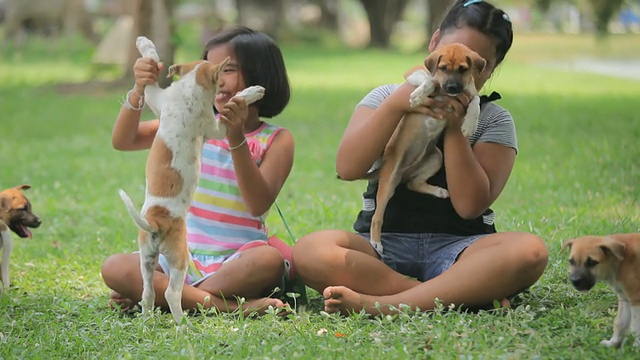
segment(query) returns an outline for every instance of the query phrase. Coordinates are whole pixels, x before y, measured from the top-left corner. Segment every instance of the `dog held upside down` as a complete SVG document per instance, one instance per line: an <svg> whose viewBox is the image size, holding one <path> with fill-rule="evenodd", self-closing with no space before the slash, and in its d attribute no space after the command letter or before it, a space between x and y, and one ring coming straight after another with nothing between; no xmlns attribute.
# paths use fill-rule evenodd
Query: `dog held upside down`
<svg viewBox="0 0 640 360"><path fill-rule="evenodd" d="M438 119L419 113L406 113L399 123L384 151L381 168L373 176L378 176L378 188L376 198L376 205L370 228L370 242L378 252L382 253L381 234L385 209L400 182L406 182L408 189L446 199L449 195L447 190L427 183L428 179L438 172L443 162L443 154L436 146L439 137L446 125L446 120ZM468 106L462 127L462 133L468 137L475 132L480 112L480 102L474 79L486 66L486 60L464 45L455 43L443 46L432 53L425 59L425 66L410 71L405 75L408 83L418 87L410 94L410 106L415 107L421 104L428 97L456 96L467 90L473 98Z"/></svg>
<svg viewBox="0 0 640 360"><path fill-rule="evenodd" d="M160 252L166 257L169 267L169 283L164 295L176 322L180 325L183 315L181 299L189 259L185 219L199 178L203 143L209 139L223 139L226 135L226 128L216 119L212 105L212 100L217 92L219 76L229 61L228 57L222 64L215 64L202 60L185 64L169 66L169 76L180 75L180 79L174 82L167 89L161 89L155 84L145 86L145 102L159 118L159 127L148 156L146 167L146 193L142 210L138 212L127 194L120 189L120 195L134 221L140 229L138 237L143 288L141 303L143 313L149 312L154 307L155 293L153 285L153 276ZM154 44L146 37L137 37L136 45L142 56L159 60ZM252 86L235 95L244 97L249 105L264 96L264 87Z"/></svg>
<svg viewBox="0 0 640 360"><path fill-rule="evenodd" d="M10 283L9 269L10 257L13 246L12 232L22 238L33 237L29 228L38 228L41 224L40 218L33 213L31 204L22 191L32 188L30 185L22 185L3 190L0 194L0 248L3 252L2 261L0 264L0 273L2 281L0 285L0 295L2 295L4 289L9 289Z"/></svg>
<svg viewBox="0 0 640 360"><path fill-rule="evenodd" d="M620 347L629 328L635 337L634 346L640 346L640 233L631 233L605 236L586 236L566 241L561 249L570 248L569 258L570 270L569 280L578 291L588 291L600 280L605 282L618 295L618 306L617 313L614 323L614 332L610 339L601 341L602 345Z"/></svg>

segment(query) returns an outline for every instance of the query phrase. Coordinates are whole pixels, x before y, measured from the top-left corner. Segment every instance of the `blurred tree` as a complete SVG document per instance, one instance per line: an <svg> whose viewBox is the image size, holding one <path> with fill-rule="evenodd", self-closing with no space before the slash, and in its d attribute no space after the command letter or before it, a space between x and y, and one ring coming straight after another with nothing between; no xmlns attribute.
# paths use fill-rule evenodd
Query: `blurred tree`
<svg viewBox="0 0 640 360"><path fill-rule="evenodd" d="M157 48L159 56L166 65L174 64L175 44L172 42L174 29L172 17L173 9L171 0L131 0L129 4L134 20L134 29L130 42L128 59L125 73L123 77L127 79L133 78L133 66L136 60L140 55L135 45L135 39L139 36L146 36L154 42ZM169 85L172 79L161 74L159 81L160 87L165 87ZM165 66L165 73L168 67L169 66Z"/></svg>
<svg viewBox="0 0 640 360"><path fill-rule="evenodd" d="M595 24L596 32L596 36L600 37L604 37L608 35L608 25L612 18L619 13L625 0L588 0L591 7L593 19Z"/></svg>
<svg viewBox="0 0 640 360"><path fill-rule="evenodd" d="M438 27L448 9L456 0L424 0L426 7L428 16L426 26L427 34L427 45L430 40L433 33Z"/></svg>
<svg viewBox="0 0 640 360"><path fill-rule="evenodd" d="M390 44L390 40L393 29L395 25L400 19L409 0L359 0L362 4L365 10L369 22L370 32L370 41L369 46L373 47L388 48Z"/></svg>
<svg viewBox="0 0 640 360"><path fill-rule="evenodd" d="M318 6L321 10L320 19L320 26L325 29L335 30L338 29L339 15L339 0L312 0L312 2Z"/></svg>
<svg viewBox="0 0 640 360"><path fill-rule="evenodd" d="M533 0L534 7L539 10L542 14L546 14L549 10L551 6L551 0Z"/></svg>
<svg viewBox="0 0 640 360"><path fill-rule="evenodd" d="M282 22L286 21L285 12L284 0L272 0L268 1L258 0L235 0L238 16L237 24L242 25L265 32L273 38L277 40Z"/></svg>

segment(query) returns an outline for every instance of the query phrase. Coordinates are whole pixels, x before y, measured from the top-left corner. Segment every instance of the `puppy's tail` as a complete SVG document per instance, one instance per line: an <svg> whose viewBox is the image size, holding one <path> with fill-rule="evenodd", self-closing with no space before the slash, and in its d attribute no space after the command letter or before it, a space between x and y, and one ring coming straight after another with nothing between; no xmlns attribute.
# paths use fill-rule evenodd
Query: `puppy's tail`
<svg viewBox="0 0 640 360"><path fill-rule="evenodd" d="M138 227L142 230L151 233L155 231L148 222L141 216L139 212L135 207L131 199L124 190L120 189L119 194L127 209L130 215Z"/></svg>

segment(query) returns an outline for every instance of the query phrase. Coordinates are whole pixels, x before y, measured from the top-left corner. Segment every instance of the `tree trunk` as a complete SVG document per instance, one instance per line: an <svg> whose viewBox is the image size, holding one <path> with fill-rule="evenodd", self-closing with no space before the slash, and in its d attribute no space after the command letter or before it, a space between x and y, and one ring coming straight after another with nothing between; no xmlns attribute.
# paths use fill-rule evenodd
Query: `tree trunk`
<svg viewBox="0 0 640 360"><path fill-rule="evenodd" d="M428 16L426 25L427 47L431 38L431 37L435 31L439 26L449 8L454 2L453 0L425 0L427 11Z"/></svg>
<svg viewBox="0 0 640 360"><path fill-rule="evenodd" d="M140 54L136 47L135 43L138 36L142 36L151 37L151 26L152 6L153 8L152 0L132 0L132 13L134 21L132 36L129 42L129 48L127 64L125 67L125 73L123 77L129 79L133 79L133 66L135 63L136 59L140 57Z"/></svg>
<svg viewBox="0 0 640 360"><path fill-rule="evenodd" d="M606 37L609 33L608 28L609 23L614 16L619 12L621 8L624 3L624 0L590 0L589 2L591 6L596 29L596 35L600 38Z"/></svg>
<svg viewBox="0 0 640 360"><path fill-rule="evenodd" d="M365 10L369 21L370 33L370 42L369 47L389 48L390 44L390 39L395 25L401 17L409 0L360 0Z"/></svg>
<svg viewBox="0 0 640 360"><path fill-rule="evenodd" d="M326 29L337 31L339 24L339 0L313 0L314 3L319 6L321 13L320 23L319 24L321 28Z"/></svg>
<svg viewBox="0 0 640 360"><path fill-rule="evenodd" d="M264 32L273 38L277 40L282 24L285 20L285 0L272 0L268 1L260 0L236 0L236 6L238 14L238 24L248 27L252 29Z"/></svg>
<svg viewBox="0 0 640 360"><path fill-rule="evenodd" d="M172 36L174 29L172 18L172 0L154 0L152 15L152 40L155 44L160 58L163 63L165 63L165 68L158 80L160 88L164 88L171 84L172 79L166 77L168 66L174 63L175 45L172 40Z"/></svg>
<svg viewBox="0 0 640 360"><path fill-rule="evenodd" d="M169 65L174 63L175 45L172 40L174 29L172 18L172 13L173 9L171 0L133 0L130 4L134 21L134 30L130 39L129 54L124 78L129 79L133 79L133 66L140 55L135 45L136 38L139 36L145 36L152 40L156 46L161 60L165 65L165 69L158 79L160 87L167 87L171 82L172 78L166 78L166 71Z"/></svg>

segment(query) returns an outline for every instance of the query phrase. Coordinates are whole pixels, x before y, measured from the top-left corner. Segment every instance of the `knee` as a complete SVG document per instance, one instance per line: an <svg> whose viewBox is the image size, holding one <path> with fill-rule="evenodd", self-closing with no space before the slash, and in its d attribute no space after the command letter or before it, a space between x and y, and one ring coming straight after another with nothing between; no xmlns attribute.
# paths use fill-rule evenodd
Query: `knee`
<svg viewBox="0 0 640 360"><path fill-rule="evenodd" d="M126 254L115 254L110 256L106 259L102 265L101 270L101 274L103 279L106 284L110 287L116 282L126 276L126 272L128 268L126 258Z"/></svg>
<svg viewBox="0 0 640 360"><path fill-rule="evenodd" d="M547 265L549 256L548 249L544 241L536 235L532 234L525 234L522 240L521 247L521 264L523 269L531 271L541 275Z"/></svg>
<svg viewBox="0 0 640 360"><path fill-rule="evenodd" d="M330 254L333 242L330 231L319 231L302 237L294 244L292 251L292 260L298 272L304 272L312 267L322 263L324 267L331 259Z"/></svg>

